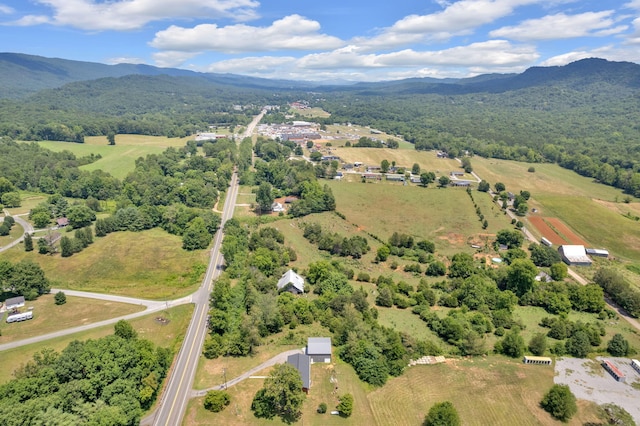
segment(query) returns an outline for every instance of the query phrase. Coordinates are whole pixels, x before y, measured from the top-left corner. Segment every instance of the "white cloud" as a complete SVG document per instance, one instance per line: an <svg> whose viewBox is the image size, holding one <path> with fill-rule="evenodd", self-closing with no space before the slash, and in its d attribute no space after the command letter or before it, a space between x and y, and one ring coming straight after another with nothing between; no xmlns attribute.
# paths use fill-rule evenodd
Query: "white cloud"
<svg viewBox="0 0 640 426"><path fill-rule="evenodd" d="M7 5L0 3L0 14L10 14L14 13L14 9L11 7Z"/></svg>
<svg viewBox="0 0 640 426"><path fill-rule="evenodd" d="M265 73L269 74L276 70L280 70L295 65L296 58L288 56L284 57L264 56L262 57L247 57L220 61L212 64L206 68L206 72L223 73L245 73L251 71L253 75L263 74Z"/></svg>
<svg viewBox="0 0 640 426"><path fill-rule="evenodd" d="M163 51L161 52L157 52L152 55L154 60L155 64L160 67L176 67L181 66L184 62L200 53L201 52L193 52L171 51Z"/></svg>
<svg viewBox="0 0 640 426"><path fill-rule="evenodd" d="M612 61L619 61L640 62L640 52L637 47L627 48L621 47L617 45L611 44L588 50L578 50L555 56L544 61L539 65L544 66L561 66L581 59L590 58L600 58Z"/></svg>
<svg viewBox="0 0 640 426"><path fill-rule="evenodd" d="M115 64L145 64L148 62L147 61L141 58L133 57L116 57L114 58L110 58L105 61L108 64L114 65Z"/></svg>
<svg viewBox="0 0 640 426"><path fill-rule="evenodd" d="M506 67L519 66L530 63L538 59L538 54L533 46L514 46L504 40L492 40L442 50L430 51L417 51L410 49L384 54L359 54L357 48L350 46L330 52L308 55L297 61L300 67L312 69L324 69L345 67L356 68L406 67L423 67L427 65L454 66L468 66L481 65L488 68L495 67Z"/></svg>
<svg viewBox="0 0 640 426"><path fill-rule="evenodd" d="M623 5L623 7L640 10L640 0L633 0Z"/></svg>
<svg viewBox="0 0 640 426"><path fill-rule="evenodd" d="M505 38L522 41L541 40L563 39L597 35L596 30L608 30L616 22L610 17L615 13L611 10L598 12L590 12L574 15L568 15L561 13L550 15L537 19L524 20L520 25L500 28L490 32L489 35L493 37ZM617 27L616 32L622 31L627 28L621 27Z"/></svg>
<svg viewBox="0 0 640 426"><path fill-rule="evenodd" d="M275 21L269 27L258 27L241 24L219 27L214 24L204 24L191 28L172 26L165 30L158 32L150 45L155 48L179 51L200 51L209 50L228 53L291 50L303 51L333 49L344 44L339 38L319 33L320 25L317 21L310 20L298 15L291 15Z"/></svg>
<svg viewBox="0 0 640 426"><path fill-rule="evenodd" d="M153 21L170 19L219 18L231 18L241 21L256 18L255 10L260 4L254 0L116 0L101 2L94 0L37 0L37 2L53 9L52 15L48 17L28 15L15 22L16 25L34 25L42 23L64 26L68 26L93 31L116 30L129 30L138 29Z"/></svg>

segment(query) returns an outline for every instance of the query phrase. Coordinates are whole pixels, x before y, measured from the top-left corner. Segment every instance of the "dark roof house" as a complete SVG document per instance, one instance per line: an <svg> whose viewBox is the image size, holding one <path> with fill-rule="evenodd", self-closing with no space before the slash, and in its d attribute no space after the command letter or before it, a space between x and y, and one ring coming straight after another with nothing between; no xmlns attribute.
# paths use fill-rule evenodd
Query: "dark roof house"
<svg viewBox="0 0 640 426"><path fill-rule="evenodd" d="M310 357L304 354L295 354L287 356L287 363L293 366L297 369L301 376L302 382L302 388L305 393L308 393L308 391L311 386L311 370L310 372L311 361Z"/></svg>
<svg viewBox="0 0 640 426"><path fill-rule="evenodd" d="M5 300L5 306L7 310L11 310L19 308L24 306L25 304L25 299L23 296L20 296L11 298Z"/></svg>

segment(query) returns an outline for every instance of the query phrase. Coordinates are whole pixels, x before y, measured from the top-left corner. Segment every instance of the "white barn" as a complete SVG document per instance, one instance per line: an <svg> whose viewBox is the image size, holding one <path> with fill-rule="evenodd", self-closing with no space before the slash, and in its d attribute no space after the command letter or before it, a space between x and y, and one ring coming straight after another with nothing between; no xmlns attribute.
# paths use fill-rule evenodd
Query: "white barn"
<svg viewBox="0 0 640 426"><path fill-rule="evenodd" d="M588 266L592 264L591 259L587 255L584 245L561 245L558 249L562 259L565 263L571 266Z"/></svg>

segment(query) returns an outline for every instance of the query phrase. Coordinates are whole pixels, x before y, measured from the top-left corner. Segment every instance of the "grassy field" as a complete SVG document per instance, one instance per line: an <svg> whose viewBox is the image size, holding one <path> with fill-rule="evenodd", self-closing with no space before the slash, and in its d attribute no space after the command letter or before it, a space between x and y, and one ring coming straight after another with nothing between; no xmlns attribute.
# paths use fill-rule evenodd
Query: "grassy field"
<svg viewBox="0 0 640 426"><path fill-rule="evenodd" d="M184 337L193 309L193 305L184 305L131 320L131 324L137 330L140 337L151 341L157 345L170 348L176 353ZM63 350L71 341L78 340L96 339L113 333L113 326L106 326L63 337L0 352L0 383L4 383L12 378L13 371L32 358L33 354L40 351L44 348L51 348L59 352ZM169 320L164 323L155 321L159 316Z"/></svg>
<svg viewBox="0 0 640 426"><path fill-rule="evenodd" d="M488 222L488 228L483 230L472 202L465 190L461 188L424 188L416 186L407 186L397 187L393 185L379 184L348 183L337 181L332 181L327 183L331 188L335 197L338 211L346 216L348 222L356 224L362 229L379 237L386 241L395 231L435 241L437 251L445 255L469 249L469 242L481 240L484 234L495 234L498 230L510 227L510 221L490 201L489 196L474 191L474 198Z"/></svg>
<svg viewBox="0 0 640 426"><path fill-rule="evenodd" d="M518 360L514 361L495 356L483 358L451 360L444 364L410 367L401 377L393 378L382 388L372 388L360 383L351 367L339 361L335 365L316 364L312 366L312 386L302 409L303 414L299 424L312 425L416 425L422 422L432 404L447 400L452 401L459 412L463 425L560 425L537 405L546 391L553 383L553 369L549 367L524 365ZM255 392L262 387L262 379L251 379L229 388L232 404L222 412L216 414L208 412L202 408L203 398L197 398L190 401L183 425L223 424L228 425L278 425L283 423L278 419L270 420L256 419L249 408ZM325 402L331 411L338 404L337 395L348 392L354 396L354 414L349 418L345 419L327 414L321 415L314 412L321 402ZM567 424L580 425L596 420L594 404L579 401L579 413ZM331 378L337 380L338 390L336 395Z"/></svg>
<svg viewBox="0 0 640 426"><path fill-rule="evenodd" d="M90 171L100 169L120 179L124 178L130 172L134 169L134 163L137 158L152 154L159 154L169 147L184 147L188 138L173 138L139 135L116 135L116 145L112 146L108 145L106 136L85 137L85 144L66 142L56 142L44 141L39 143L42 147L58 152L65 150L72 152L77 156L87 156L91 154L99 154L103 157L96 162L81 167L81 169Z"/></svg>
<svg viewBox="0 0 640 426"><path fill-rule="evenodd" d="M68 296L66 305L55 305L53 294L41 295L37 300L27 302L27 307L33 307L34 316L32 320L17 323L7 324L4 321L0 322L0 330L3 334L0 338L0 343L6 343L21 339L42 335L64 329L88 324L141 311L145 307L135 305Z"/></svg>
<svg viewBox="0 0 640 426"><path fill-rule="evenodd" d="M53 280L57 287L88 291L103 292L142 298L163 300L181 297L191 293L198 287L208 260L207 251L201 250L189 252L181 249L181 237L171 235L160 229L154 229L136 233L128 232L117 232L101 238L96 238L93 244L79 253L64 259L60 255L48 256L39 254L35 251L27 253L19 246L2 253L1 256L13 262L28 259L40 264L49 279Z"/></svg>
<svg viewBox="0 0 640 426"><path fill-rule="evenodd" d="M415 151L410 143L408 149L368 148L357 148L335 147L331 148L333 154L338 156L346 163L362 162L367 165L375 165L379 166L384 159L388 160L391 164L394 160L397 166L401 166L406 168L410 171L414 163L418 163L423 171L432 171L438 175L448 175L451 170L462 171L460 164L456 160L447 158L437 158L435 152L431 151Z"/></svg>

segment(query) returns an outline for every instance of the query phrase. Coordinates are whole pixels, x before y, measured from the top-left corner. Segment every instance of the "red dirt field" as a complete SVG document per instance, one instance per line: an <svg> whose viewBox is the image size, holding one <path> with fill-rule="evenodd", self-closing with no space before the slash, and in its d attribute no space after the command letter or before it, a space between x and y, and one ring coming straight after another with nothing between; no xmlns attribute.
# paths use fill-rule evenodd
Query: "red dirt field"
<svg viewBox="0 0 640 426"><path fill-rule="evenodd" d="M559 235L545 222L545 218L538 216L530 216L528 219L532 225L534 225L543 236L554 244L558 245L562 245L568 243Z"/></svg>
<svg viewBox="0 0 640 426"><path fill-rule="evenodd" d="M544 218L545 221L554 228L561 234L565 237L570 240L571 244L581 245L588 246L587 242L578 236L565 224L561 220L557 218Z"/></svg>

